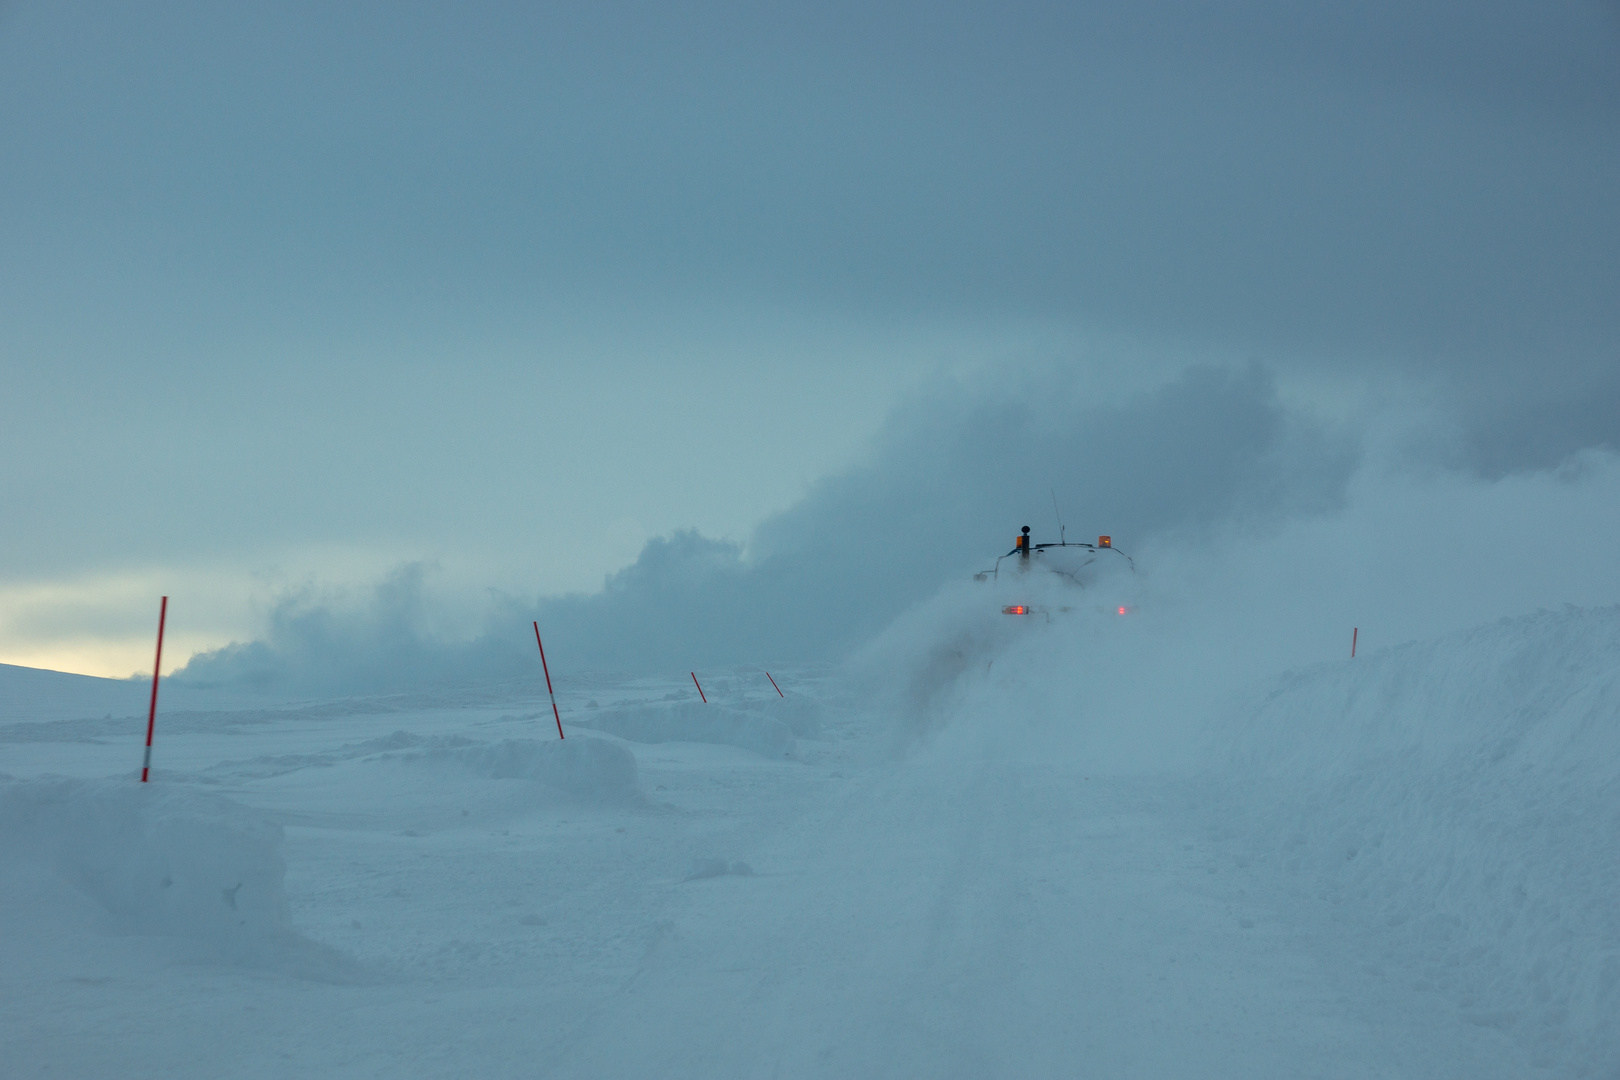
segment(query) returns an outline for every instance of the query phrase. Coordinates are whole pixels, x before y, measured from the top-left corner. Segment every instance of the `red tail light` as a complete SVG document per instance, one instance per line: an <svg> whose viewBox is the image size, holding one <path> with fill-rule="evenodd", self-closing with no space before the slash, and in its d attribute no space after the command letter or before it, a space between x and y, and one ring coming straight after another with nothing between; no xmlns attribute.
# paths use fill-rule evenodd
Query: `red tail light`
<svg viewBox="0 0 1620 1080"><path fill-rule="evenodd" d="M1024 605L1013 605L1002 608L1004 614L1015 615L1028 615L1030 609Z"/></svg>

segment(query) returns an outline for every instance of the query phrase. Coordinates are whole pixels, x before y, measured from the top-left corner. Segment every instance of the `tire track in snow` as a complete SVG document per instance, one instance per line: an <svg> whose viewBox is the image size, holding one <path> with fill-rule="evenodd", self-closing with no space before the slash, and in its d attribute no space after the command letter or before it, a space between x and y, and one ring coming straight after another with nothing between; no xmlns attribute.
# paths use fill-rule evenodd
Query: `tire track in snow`
<svg viewBox="0 0 1620 1080"><path fill-rule="evenodd" d="M1276 937L1248 933L1196 878L1207 860L1182 849L1182 837L1155 813L1140 781L1089 782L1050 763L958 754L936 746L894 771L872 771L839 802L762 841L750 862L784 868L780 877L703 882L673 914L675 930L630 988L612 998L547 1076L619 1075L650 1068L665 1076L1014 1077L1076 1075L1163 1077L1384 1077L1400 1075L1376 1033L1345 1010L1312 958Z"/></svg>

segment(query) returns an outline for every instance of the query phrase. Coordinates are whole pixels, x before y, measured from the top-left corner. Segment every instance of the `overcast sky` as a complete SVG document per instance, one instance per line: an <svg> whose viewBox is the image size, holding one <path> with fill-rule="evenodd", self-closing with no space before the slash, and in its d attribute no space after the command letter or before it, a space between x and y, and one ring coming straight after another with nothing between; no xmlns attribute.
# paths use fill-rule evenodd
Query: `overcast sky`
<svg viewBox="0 0 1620 1080"><path fill-rule="evenodd" d="M174 659L256 633L266 600L290 584L373 582L406 561L436 560L438 589L539 594L593 588L655 537L685 528L746 544L764 520L803 521L823 479L880 458L885 418L943 375L983 380L1043 366L1096 393L1075 415L1174 383L1188 364L1265 368L1283 399L1329 423L1353 421L1393 402L1432 408L1453 428L1442 463L1493 480L1620 437L1620 4L1605 2L866 4L90 4L0 3L0 660L122 675L144 663L159 593L175 596Z"/></svg>

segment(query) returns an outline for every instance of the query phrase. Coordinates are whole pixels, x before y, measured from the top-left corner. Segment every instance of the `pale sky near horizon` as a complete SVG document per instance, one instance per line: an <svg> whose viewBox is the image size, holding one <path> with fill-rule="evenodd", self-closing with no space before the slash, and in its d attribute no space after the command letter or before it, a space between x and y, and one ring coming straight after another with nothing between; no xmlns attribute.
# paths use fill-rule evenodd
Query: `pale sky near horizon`
<svg viewBox="0 0 1620 1080"><path fill-rule="evenodd" d="M1352 413L1383 393L1442 408L1464 431L1455 465L1488 476L1553 466L1570 452L1620 439L1620 7L1611 2L1357 4L546 4L88 3L0 2L0 351L0 661L122 676L149 664L158 595L174 596L170 660L255 634L265 602L287 587L361 584L415 559L439 563L436 588L452 592L590 590L655 536L686 527L741 541L820 478L860 460L895 404L934 377L1056 363L1092 368L1100 393L1156 385L1186 361L1262 362L1323 413Z"/></svg>

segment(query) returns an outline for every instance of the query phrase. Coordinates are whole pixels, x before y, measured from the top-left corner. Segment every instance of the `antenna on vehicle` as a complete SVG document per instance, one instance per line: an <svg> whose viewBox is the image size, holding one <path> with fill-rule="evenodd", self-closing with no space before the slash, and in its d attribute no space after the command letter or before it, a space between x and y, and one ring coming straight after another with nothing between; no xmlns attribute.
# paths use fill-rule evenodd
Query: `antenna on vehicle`
<svg viewBox="0 0 1620 1080"><path fill-rule="evenodd" d="M1062 520L1061 515L1055 495L1055 489L1049 488L1054 507L1054 511L1060 527L1060 546L1066 546L1065 528Z"/></svg>

